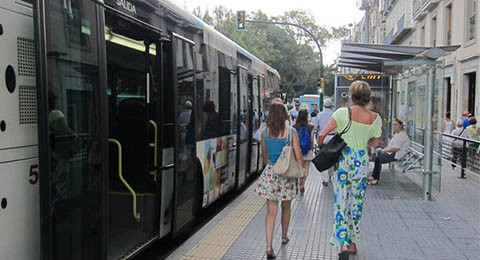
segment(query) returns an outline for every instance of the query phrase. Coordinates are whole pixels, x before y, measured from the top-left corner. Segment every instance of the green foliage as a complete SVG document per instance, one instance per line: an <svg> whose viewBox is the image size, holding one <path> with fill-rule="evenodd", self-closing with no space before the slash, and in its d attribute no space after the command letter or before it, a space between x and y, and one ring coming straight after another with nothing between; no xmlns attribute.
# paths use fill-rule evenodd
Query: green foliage
<svg viewBox="0 0 480 260"><path fill-rule="evenodd" d="M292 97L299 96L305 93L317 93L317 87L316 82L319 77L320 65L320 57L317 46L309 34L299 28L292 26L288 26L247 22L247 31L236 31L236 15L232 10L222 6L216 6L211 16L209 10L202 11L200 7L194 9L193 14L203 20L259 58L278 70L282 78L281 87L283 92L287 92L287 96ZM269 16L260 10L247 14L247 20L284 22L298 24L308 29L319 41L323 47L331 40L345 37L349 30L345 27L327 29L316 24L315 18L311 12L299 9L286 12L278 16ZM334 94L334 73L337 65L333 65L324 66L324 75L326 82L325 95L330 96Z"/></svg>

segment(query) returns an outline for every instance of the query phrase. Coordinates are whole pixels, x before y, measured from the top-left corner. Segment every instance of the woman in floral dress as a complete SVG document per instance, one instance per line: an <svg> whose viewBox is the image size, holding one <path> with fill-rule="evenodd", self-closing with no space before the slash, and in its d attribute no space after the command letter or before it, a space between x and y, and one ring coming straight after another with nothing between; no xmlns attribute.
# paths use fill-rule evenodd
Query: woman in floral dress
<svg viewBox="0 0 480 260"><path fill-rule="evenodd" d="M263 160L268 163L258 180L254 189L255 194L263 198L267 199L267 211L265 223L265 227L267 247L266 249L267 259L274 259L275 255L273 251L272 244L276 216L278 209L278 201L281 201L282 211L281 221L282 225L282 244L288 243L289 239L287 235L291 214L291 202L296 196L298 192L298 179L290 179L277 175L273 170L273 165L275 164L288 140L293 141L293 149L297 160L301 166L303 161L299 144L298 134L295 129L287 124L289 118L286 110L283 104L272 103L269 108L269 112L266 124L266 129L261 135L261 144Z"/></svg>
<svg viewBox="0 0 480 260"><path fill-rule="evenodd" d="M348 259L349 254L356 254L357 249L356 245L359 240L359 224L364 205L363 204L367 183L368 165L367 145L374 147L378 147L380 143L382 120L378 114L370 111L365 107L371 102L371 90L369 84L363 81L354 81L349 88L349 93L351 97L352 105L350 114L348 108L340 108L335 112L325 128L323 129L319 135L318 143L322 143L326 135L332 130L336 128L340 132L347 126L350 118L352 120L350 128L342 137L348 146L343 151L335 167L337 173L333 175L334 191L334 231L330 240L331 245L340 247L340 259Z"/></svg>

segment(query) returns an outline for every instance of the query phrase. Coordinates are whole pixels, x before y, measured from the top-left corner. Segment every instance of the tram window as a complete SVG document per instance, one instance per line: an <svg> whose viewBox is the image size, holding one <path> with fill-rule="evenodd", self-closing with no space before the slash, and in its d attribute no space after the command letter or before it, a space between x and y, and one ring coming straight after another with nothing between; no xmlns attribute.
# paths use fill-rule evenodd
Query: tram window
<svg viewBox="0 0 480 260"><path fill-rule="evenodd" d="M221 123L219 135L224 136L230 134L231 124L230 112L232 108L230 100L231 92L231 77L230 70L226 68L219 67L219 98L218 97L219 103L219 115Z"/></svg>
<svg viewBox="0 0 480 260"><path fill-rule="evenodd" d="M180 140L178 144L186 144L183 151L181 146L179 151L187 153L191 143L194 144L195 140L195 112L193 111L194 91L194 81L195 79L193 62L194 58L193 46L188 43L178 39L176 40L177 76L177 89L178 95L177 102L179 121Z"/></svg>
<svg viewBox="0 0 480 260"><path fill-rule="evenodd" d="M92 27L89 18L84 16L79 15L83 12L85 3L81 1L77 0L72 0L68 1L63 1L62 7L64 19L67 26L66 36L69 47L76 48L80 48L84 50L91 51L90 40L90 36L94 34L92 34Z"/></svg>
<svg viewBox="0 0 480 260"><path fill-rule="evenodd" d="M174 74L172 51L172 46L169 44L165 44L163 53L162 57L164 66L164 70L163 85L164 85L163 92L163 107L164 123L163 144L164 148L174 147L173 146L175 138L174 121L174 107L175 105L174 100L173 72Z"/></svg>
<svg viewBox="0 0 480 260"><path fill-rule="evenodd" d="M219 95L218 90L213 82L209 80L203 80L202 84L197 84L197 130L198 128L197 137L198 141L217 137L221 136L220 131L221 125L222 123L219 112L218 95Z"/></svg>

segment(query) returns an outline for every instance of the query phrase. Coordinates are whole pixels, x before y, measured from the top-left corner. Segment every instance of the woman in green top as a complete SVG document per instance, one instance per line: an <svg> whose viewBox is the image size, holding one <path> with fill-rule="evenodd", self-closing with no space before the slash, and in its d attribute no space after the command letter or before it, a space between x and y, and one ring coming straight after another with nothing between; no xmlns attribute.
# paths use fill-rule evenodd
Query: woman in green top
<svg viewBox="0 0 480 260"><path fill-rule="evenodd" d="M369 84L363 81L355 81L350 85L349 92L353 106L351 106L351 114L349 115L348 108L340 108L334 113L324 129L320 132L317 142L321 145L325 137L329 132L336 128L339 133L347 126L350 117L352 121L350 129L342 137L348 146L343 151L335 167L337 174L333 175L334 193L334 205L335 209L334 224L334 231L331 237L330 242L332 246L336 245L340 247L340 259L348 259L348 254L356 254L356 244L359 239L359 223L363 207L363 201L367 184L368 164L367 146L371 146L376 147L380 145L382 122L380 116L376 113L370 111L365 107L370 103L371 97L371 90Z"/></svg>

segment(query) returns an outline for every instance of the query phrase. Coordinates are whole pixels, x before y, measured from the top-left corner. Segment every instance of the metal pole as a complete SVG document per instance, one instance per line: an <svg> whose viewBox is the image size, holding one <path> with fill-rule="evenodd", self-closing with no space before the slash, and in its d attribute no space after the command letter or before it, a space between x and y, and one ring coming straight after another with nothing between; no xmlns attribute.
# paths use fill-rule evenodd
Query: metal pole
<svg viewBox="0 0 480 260"><path fill-rule="evenodd" d="M426 125L424 138L425 142L424 151L424 159L423 180L424 200L431 200L432 183L433 165L433 128L434 106L434 98L435 76L435 65L430 65L428 74L426 109L427 112L426 117Z"/></svg>
<svg viewBox="0 0 480 260"><path fill-rule="evenodd" d="M299 28L303 30L309 34L316 44L319 50L320 66L320 78L323 78L324 74L323 67L323 56L321 48L321 46L318 40L309 30L302 26L297 24L282 22L261 21L247 20L246 20L246 22L253 23L273 24L283 25L294 26ZM323 98L324 94L322 92L321 96L322 104L323 104ZM320 107L320 111L324 110L323 109L323 105L322 107Z"/></svg>
<svg viewBox="0 0 480 260"><path fill-rule="evenodd" d="M467 147L466 142L467 141L463 140L463 144L462 151L460 154L461 158L461 178L465 179L466 178L465 171L466 166L467 152Z"/></svg>

